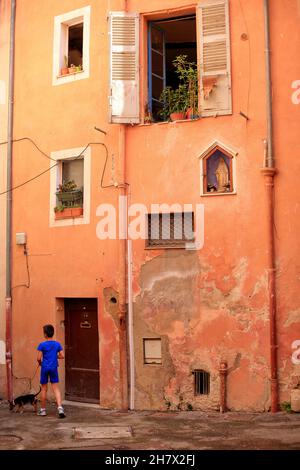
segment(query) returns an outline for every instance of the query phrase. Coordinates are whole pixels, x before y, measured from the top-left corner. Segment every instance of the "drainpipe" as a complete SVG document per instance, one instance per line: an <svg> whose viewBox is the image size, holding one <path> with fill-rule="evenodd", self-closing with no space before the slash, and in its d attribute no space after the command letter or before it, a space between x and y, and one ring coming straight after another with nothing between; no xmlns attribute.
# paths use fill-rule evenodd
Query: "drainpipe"
<svg viewBox="0 0 300 470"><path fill-rule="evenodd" d="M274 214L275 210L274 203L274 179L276 172L273 153L273 132L272 109L272 85L271 68L270 45L270 25L269 4L269 0L264 0L264 16L265 38L265 54L266 76L267 119L267 141L266 156L264 166L261 171L264 176L267 200L268 247L268 263L267 267L268 277L268 297L269 311L270 333L270 358L271 380L271 412L277 412L279 399L278 394L277 350L278 348L277 342L276 321L276 268L275 261L276 257L275 252L274 221Z"/></svg>
<svg viewBox="0 0 300 470"><path fill-rule="evenodd" d="M11 246L12 224L12 193L10 190L7 194L6 221L6 299L5 303L6 307L6 363L7 385L7 397L10 402L13 398L13 387L12 364L12 309L11 286ZM8 127L7 140L8 144L7 149L7 189L12 188L12 167L13 123L13 106L14 84L14 64L15 42L15 29L16 7L16 0L11 0L10 23L10 38L9 61L9 92L8 115Z"/></svg>
<svg viewBox="0 0 300 470"><path fill-rule="evenodd" d="M132 282L132 240L128 239L127 244L127 258L128 280L128 336L129 358L129 406L130 410L134 410L135 404L135 371L134 367L135 363L134 354L134 346L133 323L133 305Z"/></svg>
<svg viewBox="0 0 300 470"><path fill-rule="evenodd" d="M220 413L223 413L227 411L226 396L226 381L228 369L227 366L227 362L224 361L220 363L219 373L220 375Z"/></svg>
<svg viewBox="0 0 300 470"><path fill-rule="evenodd" d="M126 303L126 250L127 228L127 210L125 177L126 179L126 126L121 124L120 127L119 142L120 146L119 151L119 174L120 182L118 186L119 190L119 223L121 222L123 227L126 227L123 234L119 232L119 280L118 284L119 288L119 340L120 362L120 379L121 401L121 408L124 410L128 410L128 383L127 360L127 352Z"/></svg>

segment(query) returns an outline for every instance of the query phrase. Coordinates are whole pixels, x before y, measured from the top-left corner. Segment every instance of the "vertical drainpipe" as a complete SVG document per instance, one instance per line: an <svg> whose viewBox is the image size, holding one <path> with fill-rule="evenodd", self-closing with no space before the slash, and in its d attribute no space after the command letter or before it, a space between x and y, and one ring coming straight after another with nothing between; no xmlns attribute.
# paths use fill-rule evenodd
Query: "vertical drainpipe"
<svg viewBox="0 0 300 470"><path fill-rule="evenodd" d="M12 193L10 190L7 194L6 221L6 303L6 363L7 385L7 396L8 400L13 400L13 387L12 364L12 309L11 286L11 247L12 225ZM15 29L16 7L16 0L11 0L10 21L10 38L9 61L9 98L8 108L7 157L7 189L12 188L12 167L13 123L13 106L14 84L14 65L15 43Z"/></svg>
<svg viewBox="0 0 300 470"><path fill-rule="evenodd" d="M12 354L12 318L11 285L11 246L12 224L12 193L10 190L7 194L6 203L6 287L5 300L6 322L6 330L5 334L6 344L6 352L5 356L6 360L6 368L7 396L8 400L13 400ZM8 110L7 143L7 182L6 186L9 190L12 186L12 167L13 123L14 99L14 78L15 44L16 5L16 0L11 0L10 9L10 31L9 54L9 73Z"/></svg>
<svg viewBox="0 0 300 470"><path fill-rule="evenodd" d="M266 190L267 202L268 245L268 264L267 268L268 274L268 296L269 312L270 334L270 358L271 380L271 412L277 412L279 399L278 392L277 352L278 347L277 343L276 320L276 268L275 261L276 257L275 252L274 225L274 214L275 210L274 203L274 179L276 172L273 153L273 137L272 104L272 84L271 67L270 44L270 25L269 4L269 0L264 0L264 16L265 38L265 54L266 76L267 121L267 152L264 167L261 171L264 177Z"/></svg>
<svg viewBox="0 0 300 470"><path fill-rule="evenodd" d="M121 408L124 410L128 410L128 382L127 359L127 351L126 304L126 249L127 227L127 214L126 191L126 128L125 124L120 124L119 145L119 174L120 182L118 186L119 188L119 224L121 219L126 228L123 234L119 233L119 284L118 282L119 290L119 348L120 354L119 358L120 362L120 380L121 402Z"/></svg>

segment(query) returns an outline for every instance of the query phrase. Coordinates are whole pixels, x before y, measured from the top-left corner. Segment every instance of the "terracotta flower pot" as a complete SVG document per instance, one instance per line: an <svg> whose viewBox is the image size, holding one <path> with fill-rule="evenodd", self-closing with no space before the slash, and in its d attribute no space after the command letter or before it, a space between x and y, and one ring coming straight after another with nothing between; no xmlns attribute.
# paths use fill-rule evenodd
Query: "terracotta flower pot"
<svg viewBox="0 0 300 470"><path fill-rule="evenodd" d="M185 120L186 118L186 113L184 112L176 112L175 114L175 112L170 114L170 119L173 121L181 120Z"/></svg>
<svg viewBox="0 0 300 470"><path fill-rule="evenodd" d="M66 67L65 67L61 69L61 75L65 75L69 74L69 69Z"/></svg>
<svg viewBox="0 0 300 470"><path fill-rule="evenodd" d="M69 208L64 208L64 210L55 212L55 220L67 219L72 218L81 217L83 214L83 207L67 207Z"/></svg>

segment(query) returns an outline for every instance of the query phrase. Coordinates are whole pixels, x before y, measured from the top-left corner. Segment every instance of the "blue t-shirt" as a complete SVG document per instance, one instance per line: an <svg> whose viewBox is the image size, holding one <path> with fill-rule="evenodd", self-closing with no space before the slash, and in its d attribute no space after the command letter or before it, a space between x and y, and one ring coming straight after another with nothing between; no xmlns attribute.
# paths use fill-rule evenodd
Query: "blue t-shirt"
<svg viewBox="0 0 300 470"><path fill-rule="evenodd" d="M47 370L56 369L58 366L58 362L57 355L60 350L61 352L63 348L59 342L52 340L48 340L39 344L37 350L43 352L42 367L44 369L49 369Z"/></svg>

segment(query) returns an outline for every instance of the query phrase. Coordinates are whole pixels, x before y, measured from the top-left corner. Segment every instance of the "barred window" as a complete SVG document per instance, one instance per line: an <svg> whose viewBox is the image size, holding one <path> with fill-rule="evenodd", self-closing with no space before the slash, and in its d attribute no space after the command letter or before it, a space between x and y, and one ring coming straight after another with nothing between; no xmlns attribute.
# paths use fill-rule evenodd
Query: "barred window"
<svg viewBox="0 0 300 470"><path fill-rule="evenodd" d="M185 242L194 242L194 216L193 212L182 212L178 213L148 214L148 230L147 247L185 247Z"/></svg>
<svg viewBox="0 0 300 470"><path fill-rule="evenodd" d="M210 374L207 372L203 370L195 370L193 371L194 377L194 394L197 395L208 395L210 392Z"/></svg>

